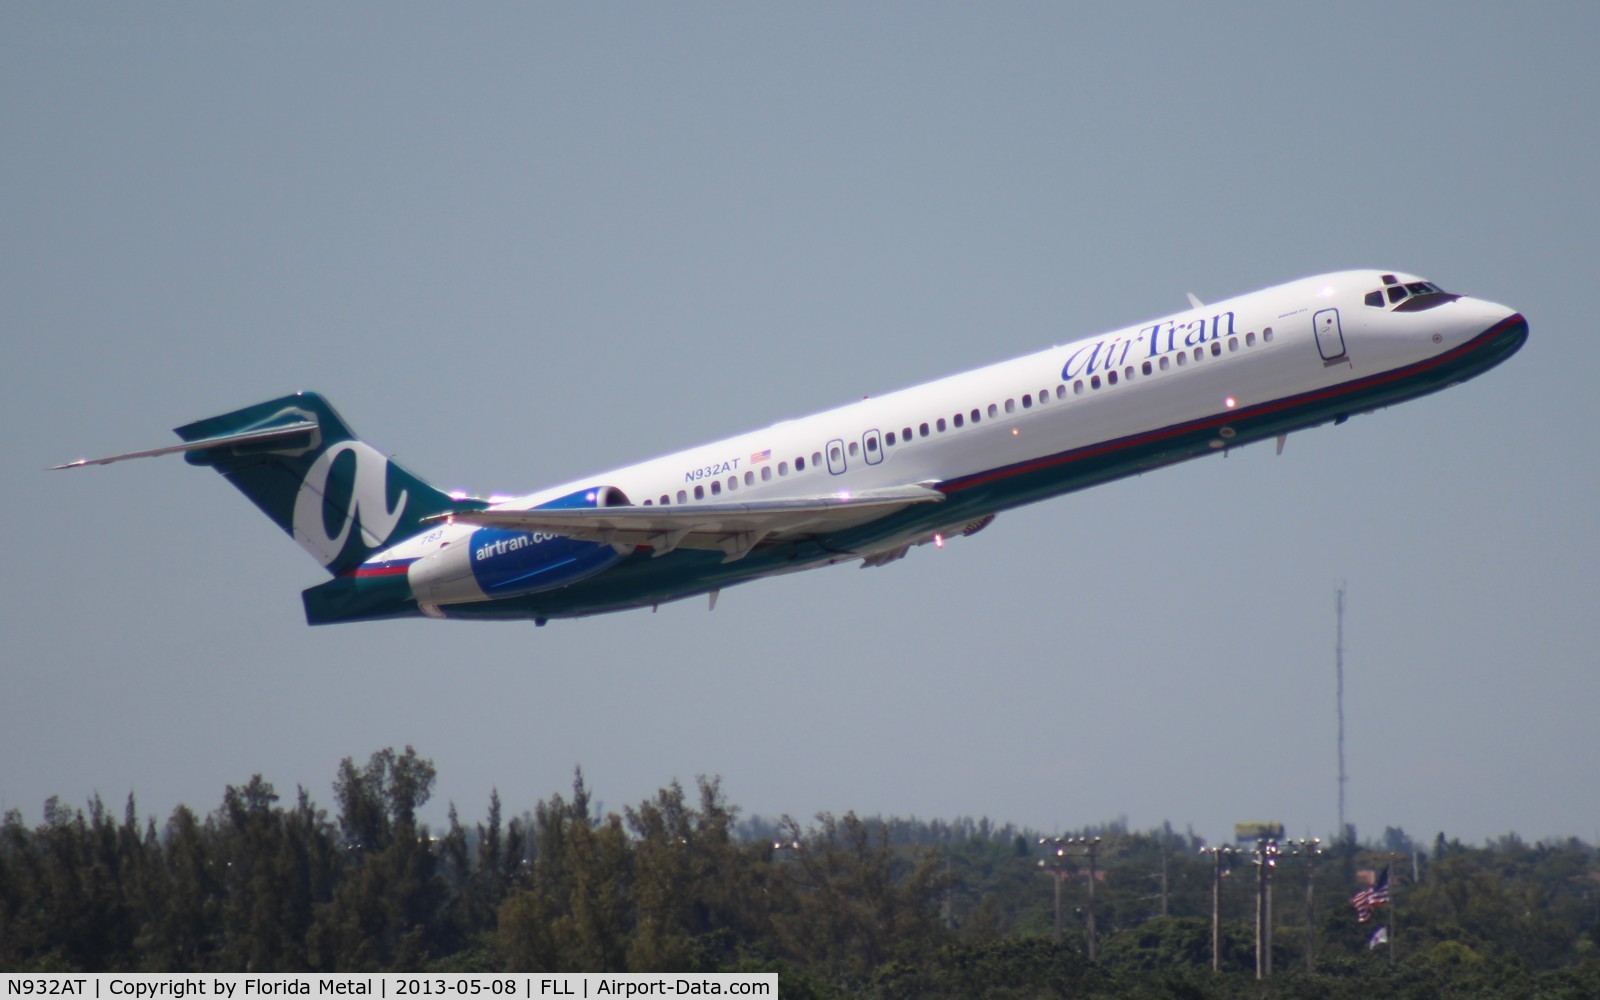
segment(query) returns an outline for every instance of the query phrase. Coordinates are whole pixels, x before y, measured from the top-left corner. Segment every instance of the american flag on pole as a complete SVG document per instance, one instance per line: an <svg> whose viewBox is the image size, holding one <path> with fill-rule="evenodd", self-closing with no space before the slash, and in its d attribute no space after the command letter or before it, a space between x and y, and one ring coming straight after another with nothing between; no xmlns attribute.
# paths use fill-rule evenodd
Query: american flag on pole
<svg viewBox="0 0 1600 1000"><path fill-rule="evenodd" d="M1372 886L1354 893L1350 901L1356 910L1359 924L1371 919L1375 907L1389 902L1389 881L1390 869L1386 866Z"/></svg>

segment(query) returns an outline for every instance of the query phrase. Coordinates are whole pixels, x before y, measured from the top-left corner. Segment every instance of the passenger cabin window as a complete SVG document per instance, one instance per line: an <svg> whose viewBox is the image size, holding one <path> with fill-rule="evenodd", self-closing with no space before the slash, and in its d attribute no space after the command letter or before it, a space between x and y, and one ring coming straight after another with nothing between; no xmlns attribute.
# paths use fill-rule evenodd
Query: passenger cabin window
<svg viewBox="0 0 1600 1000"><path fill-rule="evenodd" d="M798 472L804 471L806 466L804 457L797 457L794 463L795 471Z"/></svg>
<svg viewBox="0 0 1600 1000"><path fill-rule="evenodd" d="M952 420L954 427L959 428L964 427L964 414L958 413L953 416Z"/></svg>
<svg viewBox="0 0 1600 1000"><path fill-rule="evenodd" d="M885 439L886 445L891 447L896 444L896 434L894 431L886 432Z"/></svg>

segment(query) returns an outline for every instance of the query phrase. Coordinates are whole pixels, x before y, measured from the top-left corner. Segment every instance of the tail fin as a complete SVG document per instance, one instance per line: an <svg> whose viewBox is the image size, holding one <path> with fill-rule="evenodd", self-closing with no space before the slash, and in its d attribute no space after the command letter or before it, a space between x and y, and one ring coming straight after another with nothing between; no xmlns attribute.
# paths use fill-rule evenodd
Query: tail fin
<svg viewBox="0 0 1600 1000"><path fill-rule="evenodd" d="M304 391L175 428L185 442L204 444L216 438L217 445L187 450L188 463L215 468L335 576L352 570L373 554L420 530L423 517L484 505L478 501L456 499L421 480L357 437L321 396Z"/></svg>

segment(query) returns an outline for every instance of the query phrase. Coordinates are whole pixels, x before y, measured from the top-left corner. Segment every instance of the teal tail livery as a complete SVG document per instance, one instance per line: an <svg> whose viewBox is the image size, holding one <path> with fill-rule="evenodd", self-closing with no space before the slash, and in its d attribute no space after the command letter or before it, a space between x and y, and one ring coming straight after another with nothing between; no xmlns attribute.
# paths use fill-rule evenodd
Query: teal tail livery
<svg viewBox="0 0 1600 1000"><path fill-rule="evenodd" d="M308 392L280 398L175 428L189 448L185 459L191 464L214 468L335 576L348 574L396 540L416 534L427 518L464 508L462 503L421 480L351 432L335 410L317 394Z"/></svg>
<svg viewBox="0 0 1600 1000"><path fill-rule="evenodd" d="M190 464L214 468L336 578L304 593L307 615L313 623L404 616L417 613L402 574L386 573L368 561L396 541L417 535L427 519L485 506L481 501L452 497L415 476L368 443L356 437L332 406L316 393L301 392L184 425L174 430L185 444L98 461L105 462L181 450Z"/></svg>
<svg viewBox="0 0 1600 1000"><path fill-rule="evenodd" d="M175 453L220 472L334 576L302 593L306 620L315 624L398 618L546 621L637 608L708 594L712 608L723 588L758 579L847 561L868 569L893 563L919 547L973 535L1012 508L1256 442L1274 441L1280 453L1289 434L1439 392L1484 373L1518 352L1529 334L1526 318L1512 308L1450 291L1412 274L1355 269L1320 275L1206 304L1190 294L1186 310L988 366L837 407L492 504L439 492L357 437L320 395L286 396L178 427L179 444L57 467L66 468Z"/></svg>

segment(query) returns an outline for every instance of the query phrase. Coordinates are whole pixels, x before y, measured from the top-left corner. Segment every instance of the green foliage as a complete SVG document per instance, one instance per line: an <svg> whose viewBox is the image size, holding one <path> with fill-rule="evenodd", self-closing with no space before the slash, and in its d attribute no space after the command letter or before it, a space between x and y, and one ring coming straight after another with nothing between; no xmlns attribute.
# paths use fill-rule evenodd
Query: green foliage
<svg viewBox="0 0 1600 1000"><path fill-rule="evenodd" d="M1426 854L1397 827L1372 846L1344 838L1315 861L1283 855L1273 873L1274 977L1254 979L1257 870L1245 854L1221 880L1195 838L1166 828L1138 834L1121 822L1069 833L1101 838L1092 888L1100 960L1087 960L1090 871L1084 857L1065 858L1061 944L1052 941L1054 885L1038 868L1037 834L982 821L928 822L820 814L813 822L740 820L715 779L701 779L690 793L676 782L620 814L599 815L580 772L571 789L508 821L496 792L483 822L464 823L452 805L445 834L435 839L416 819L435 785L434 765L409 747L340 763L333 786L337 813L330 819L301 788L291 806L259 775L225 790L220 807L204 818L181 806L161 825L138 817L131 797L119 818L94 798L80 811L52 799L34 828L13 811L0 821L0 971L38 971L778 971L790 997L1160 997L1165 998L1600 997L1600 869L1594 848L1576 840L1528 844L1513 834L1481 847L1437 837ZM1393 900L1362 925L1347 902L1359 873L1390 866ZM1213 889L1221 918L1221 974L1210 971ZM1394 948L1367 946L1379 923L1394 930ZM1315 952L1314 971L1306 971L1307 938Z"/></svg>

